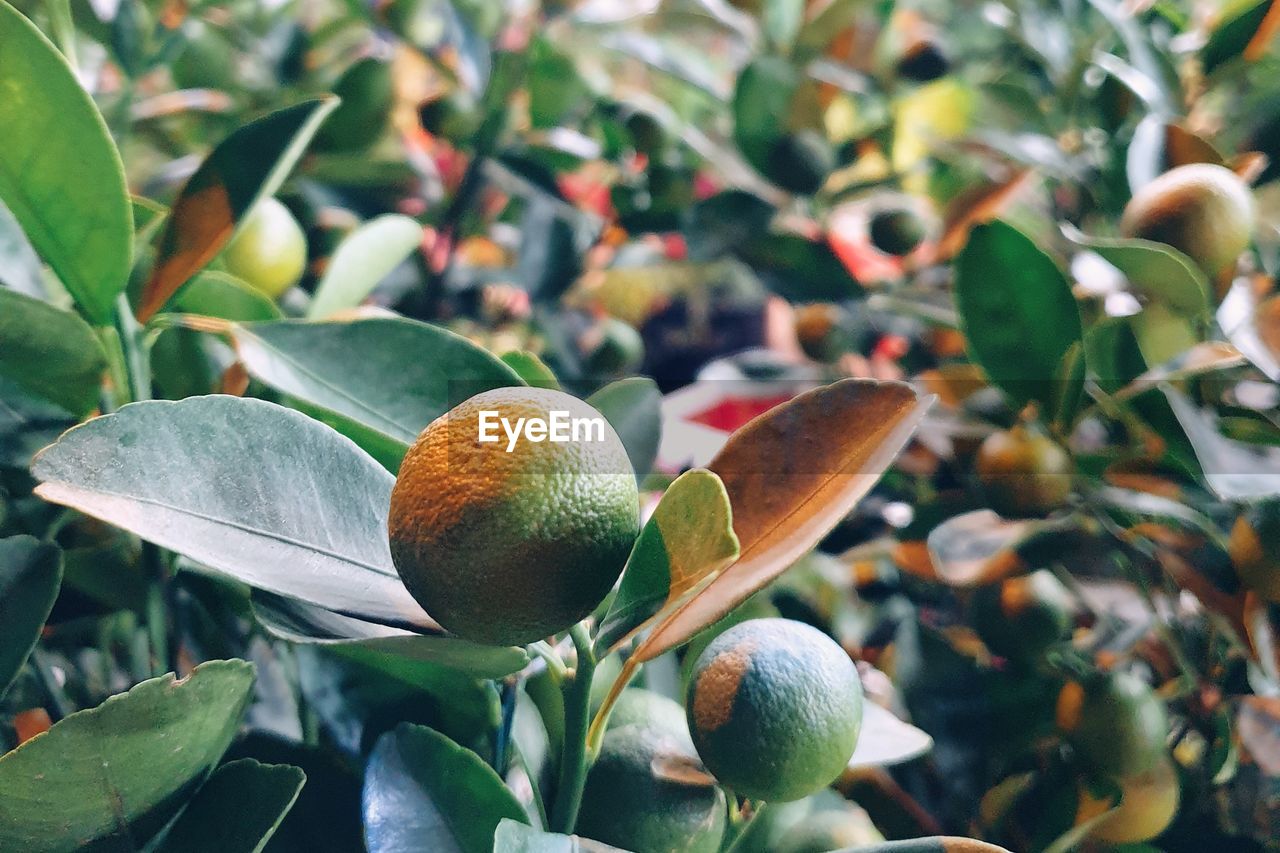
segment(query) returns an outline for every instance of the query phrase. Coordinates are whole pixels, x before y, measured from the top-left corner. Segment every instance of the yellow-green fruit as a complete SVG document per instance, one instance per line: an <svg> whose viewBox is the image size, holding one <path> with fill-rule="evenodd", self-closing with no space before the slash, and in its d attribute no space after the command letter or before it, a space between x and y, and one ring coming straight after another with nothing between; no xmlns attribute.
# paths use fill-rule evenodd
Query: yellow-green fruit
<svg viewBox="0 0 1280 853"><path fill-rule="evenodd" d="M406 454L391 495L389 534L392 559L408 590L430 615L458 636L484 643L522 645L566 629L589 614L610 590L619 575L639 530L638 492L629 458L614 429L589 405L561 391L517 386L487 391L470 398L430 424Z"/></svg>
<svg viewBox="0 0 1280 853"><path fill-rule="evenodd" d="M856 745L862 718L862 690L855 666L841 647L816 628L792 620L768 618L746 621L726 630L706 647L693 666L686 703L689 725L699 756L714 776L738 795L754 800L783 802L800 799L827 786L842 773Z"/></svg>
<svg viewBox="0 0 1280 853"><path fill-rule="evenodd" d="M976 462L976 472L990 506L1004 517L1015 518L1044 515L1062 506L1070 493L1072 466L1070 457L1059 445L1048 437L1018 425L1009 430L992 433L981 445Z"/></svg>
<svg viewBox="0 0 1280 853"><path fill-rule="evenodd" d="M691 853L714 853L719 850L725 829L727 807L723 790L694 777L689 768L694 757L687 738L655 726L631 724L614 727L607 730L599 757L588 772L575 831L578 835L638 853L669 853L676 850Z"/></svg>
<svg viewBox="0 0 1280 853"><path fill-rule="evenodd" d="M1126 207L1120 224L1124 235L1165 243L1188 255L1211 277L1233 263L1252 240L1256 217L1255 205L1248 186L1232 171L1222 166L1207 164L1191 164L1172 169L1139 189Z"/></svg>
<svg viewBox="0 0 1280 853"><path fill-rule="evenodd" d="M1165 705L1144 680L1126 673L1100 673L1081 681L1069 681L1061 688L1056 705L1056 723L1082 759L1093 769L1108 776L1121 777L1147 772L1167 757L1166 742L1169 726Z"/></svg>
<svg viewBox="0 0 1280 853"><path fill-rule="evenodd" d="M228 271L273 299L278 298L298 282L305 271L307 259L307 243L303 230L288 208L276 199L269 197L260 200L224 251L222 257Z"/></svg>
<svg viewBox="0 0 1280 853"><path fill-rule="evenodd" d="M1016 661L1033 661L1067 637L1071 626L1071 602L1069 592L1050 571L1040 570L1027 575L1011 578L981 587L974 591L968 607L968 621L988 648L994 653Z"/></svg>
<svg viewBox="0 0 1280 853"><path fill-rule="evenodd" d="M1157 837L1171 824L1177 813L1180 800L1180 787L1176 769L1169 757L1162 757L1155 766L1144 772L1115 780L1121 789L1121 800L1117 808L1088 832L1089 838L1110 844L1128 844L1146 841ZM1087 789L1082 787L1076 823L1082 823L1111 809L1111 799L1094 797Z"/></svg>
<svg viewBox="0 0 1280 853"><path fill-rule="evenodd" d="M1251 506L1238 517L1230 533L1229 551L1233 565L1242 583L1267 601L1280 602L1280 501L1268 500Z"/></svg>

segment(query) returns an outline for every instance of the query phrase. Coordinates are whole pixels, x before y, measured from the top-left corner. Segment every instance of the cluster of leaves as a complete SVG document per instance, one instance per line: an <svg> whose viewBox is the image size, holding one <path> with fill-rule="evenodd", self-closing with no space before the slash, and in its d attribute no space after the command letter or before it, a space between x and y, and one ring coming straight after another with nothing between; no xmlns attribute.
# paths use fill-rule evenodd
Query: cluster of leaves
<svg viewBox="0 0 1280 853"><path fill-rule="evenodd" d="M841 0L501 3L398 0L388 3L0 3L0 626L0 720L0 848L191 850L568 850L586 842L561 836L566 762L590 759L613 701L632 679L676 694L684 661L735 620L779 613L819 625L858 653L872 698L909 713L928 736L887 713L873 719L840 786L889 838L972 832L1021 850L1105 844L1096 831L1125 809L1124 779L1099 778L1052 710L1064 684L1104 668L1131 671L1157 686L1174 724L1153 735L1179 768L1183 804L1162 849L1275 843L1280 816L1278 605L1235 573L1225 534L1245 508L1280 497L1280 351L1273 333L1279 107L1276 3L1234 2L1208 20L1177 3L877 3ZM400 583L386 546L386 512L395 470L422 427L468 395L525 383L581 393L616 427L654 506L615 592L581 635L520 649L477 645L443 633ZM1131 194L1173 166L1223 163L1256 182L1262 223L1241 263L1219 275L1167 245L1115 235ZM770 353L730 364L735 377L833 383L798 396L736 432L705 469L657 472L661 393L689 382L707 358L762 344ZM1016 424L1066 448L1070 497L1043 508L999 502L974 470L979 442ZM277 301L224 254L257 204L277 195L305 227L308 258L299 284ZM1060 578L1077 637L1055 636L1026 658L999 637L1005 612L979 603L1040 569ZM574 745L571 654L601 689L592 737ZM782 820L739 836L737 849L774 849ZM888 212L919 230L894 245L875 230ZM1076 790L1088 783L1103 805L1085 817Z"/></svg>

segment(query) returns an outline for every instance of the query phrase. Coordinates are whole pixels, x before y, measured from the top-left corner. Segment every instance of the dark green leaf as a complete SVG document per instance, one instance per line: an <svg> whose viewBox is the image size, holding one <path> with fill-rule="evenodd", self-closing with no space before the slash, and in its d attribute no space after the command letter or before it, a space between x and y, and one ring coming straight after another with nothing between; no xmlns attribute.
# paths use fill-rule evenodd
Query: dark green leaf
<svg viewBox="0 0 1280 853"><path fill-rule="evenodd" d="M1261 25L1272 5L1272 0L1235 0L1226 4L1221 13L1220 22L1214 29L1200 52L1200 57L1205 73L1211 73L1220 66L1242 55Z"/></svg>
<svg viewBox="0 0 1280 853"><path fill-rule="evenodd" d="M386 214L368 221L342 239L331 257L317 286L306 316L312 319L323 319L343 310L357 307L393 269L406 259L422 244L423 227L412 218L397 214Z"/></svg>
<svg viewBox="0 0 1280 853"><path fill-rule="evenodd" d="M240 759L220 766L205 783L165 836L157 853L258 853L262 851L296 800L306 779L302 770L294 766L262 764L252 759Z"/></svg>
<svg viewBox="0 0 1280 853"><path fill-rule="evenodd" d="M0 89L0 127L4 128L4 141L0 148L0 196L43 259L50 265L89 318L97 323L109 323L115 298L126 287L131 261L132 221L122 162L100 113L58 50L33 24L6 2L0 2Z"/></svg>
<svg viewBox="0 0 1280 853"><path fill-rule="evenodd" d="M642 480L650 473L661 442L662 418L661 405L663 396L654 381L643 377L632 377L611 383L592 394L586 401L600 412L614 428L626 449L638 479Z"/></svg>
<svg viewBox="0 0 1280 853"><path fill-rule="evenodd" d="M167 302L175 293L223 249L258 198L274 195L327 115L339 104L336 98L324 98L281 109L237 129L216 147L187 182L172 207L160 241L156 263L142 293L137 315L144 322Z"/></svg>
<svg viewBox="0 0 1280 853"><path fill-rule="evenodd" d="M522 808L495 772L474 753L463 748L437 732L422 726L403 724L380 737L368 761L363 796L365 838L369 853L434 853L441 850L456 850L460 853L492 853L496 828L504 818L526 823Z"/></svg>
<svg viewBox="0 0 1280 853"><path fill-rule="evenodd" d="M247 584L356 616L435 628L399 580L391 560L385 528L393 477L347 439L304 415L263 401L210 395L175 402L155 401L132 404L70 431L38 456L31 470L42 483L36 491L50 502L66 505L116 525Z"/></svg>
<svg viewBox="0 0 1280 853"><path fill-rule="evenodd" d="M91 327L76 314L58 309L47 303L12 290L0 289L0 373L34 395L57 404L73 415L82 416L97 406L103 372L106 368L106 357Z"/></svg>
<svg viewBox="0 0 1280 853"><path fill-rule="evenodd" d="M62 574L62 552L56 545L23 535L0 539L0 697L5 692L26 661L36 643L57 596Z"/></svg>
<svg viewBox="0 0 1280 853"><path fill-rule="evenodd" d="M955 290L961 321L970 352L993 382L1021 405L1034 400L1045 404L1054 400L1059 368L1071 347L1081 341L1082 331L1078 308L1066 278L1054 261L1037 247L1029 237L1002 221L976 226L956 262Z"/></svg>
<svg viewBox="0 0 1280 853"><path fill-rule="evenodd" d="M1134 238L1108 238L1090 237L1068 226L1064 230L1067 237L1077 244L1096 253L1122 272L1135 290L1147 298L1163 302L1179 314L1194 318L1204 317L1212 308L1211 284L1198 265L1185 255L1165 244Z"/></svg>
<svg viewBox="0 0 1280 853"><path fill-rule="evenodd" d="M30 740L0 758L0 849L52 853L70 850L103 851L134 850L167 822L210 772L233 739L251 696L254 668L242 660L203 663L180 682L172 674L148 680L92 709L74 713L54 725L45 735Z"/></svg>

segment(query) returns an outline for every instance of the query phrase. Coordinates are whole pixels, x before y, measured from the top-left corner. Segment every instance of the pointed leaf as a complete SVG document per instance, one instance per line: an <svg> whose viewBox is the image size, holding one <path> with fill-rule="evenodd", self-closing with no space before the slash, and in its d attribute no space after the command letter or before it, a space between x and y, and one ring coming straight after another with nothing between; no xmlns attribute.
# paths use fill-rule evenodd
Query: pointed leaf
<svg viewBox="0 0 1280 853"><path fill-rule="evenodd" d="M237 129L217 145L185 185L173 205L160 241L156 263L139 300L138 318L144 322L157 312L176 292L223 249L258 198L274 195L323 121L339 102L333 97L305 102L279 110Z"/></svg>
<svg viewBox="0 0 1280 853"><path fill-rule="evenodd" d="M1248 444L1228 438L1219 431L1216 414L1210 410L1198 408L1187 396L1171 386L1164 386L1164 395L1191 443L1208 487L1223 500L1239 500L1280 495L1280 448Z"/></svg>
<svg viewBox="0 0 1280 853"><path fill-rule="evenodd" d="M604 416L618 434L627 452L638 479L643 480L652 470L661 441L662 421L662 394L653 380L643 377L632 377L610 383L589 396L586 401Z"/></svg>
<svg viewBox="0 0 1280 853"><path fill-rule="evenodd" d="M499 824L493 839L493 849L505 853L620 853L619 849L589 839L538 830L519 822L504 818Z"/></svg>
<svg viewBox="0 0 1280 853"><path fill-rule="evenodd" d="M1000 220L976 227L956 262L955 292L962 326L970 352L992 381L1021 405L1032 400L1048 403L1055 399L1054 387L1060 366L1071 347L1083 338L1079 311L1066 278L1055 262L1035 245L1029 237Z"/></svg>
<svg viewBox="0 0 1280 853"><path fill-rule="evenodd" d="M306 778L302 770L294 766L262 764L252 759L241 759L222 765L213 773L165 836L157 853L261 853L298 797Z"/></svg>
<svg viewBox="0 0 1280 853"><path fill-rule="evenodd" d="M4 694L35 646L59 590L63 563L61 550L55 545L24 535L0 539L0 697Z"/></svg>
<svg viewBox="0 0 1280 853"><path fill-rule="evenodd" d="M1134 289L1149 299L1162 302L1181 315L1196 318L1206 315L1212 308L1211 285L1203 272L1191 259L1167 245L1137 238L1105 238L1088 236L1069 226L1062 228L1067 237L1075 243L1096 253L1123 273Z"/></svg>
<svg viewBox="0 0 1280 853"><path fill-rule="evenodd" d="M441 850L455 850L461 853L492 853L496 828L504 818L527 823L523 810L497 774L475 754L427 727L403 723L378 739L367 764L363 798L366 844L370 853L434 853Z"/></svg>
<svg viewBox="0 0 1280 853"><path fill-rule="evenodd" d="M924 731L901 720L891 712L878 704L870 701L864 703L861 727L856 747L848 763L848 768L886 767L910 761L929 752L933 746L933 739Z"/></svg>
<svg viewBox="0 0 1280 853"><path fill-rule="evenodd" d="M732 512L725 486L717 475L704 469L693 469L681 475L668 488L641 532L626 565L618 592L600 625L596 641L597 650L601 653L616 646L663 611L679 603L702 584L707 582L739 556L739 543L733 529Z"/></svg>
<svg viewBox="0 0 1280 853"><path fill-rule="evenodd" d="M816 545L877 482L909 440L934 398L921 398L905 383L845 380L807 392L757 418L734 434L708 467L722 479L733 509L733 526L741 546L741 556L704 589L658 625L638 649L635 656L645 661L681 644L765 586Z"/></svg>
<svg viewBox="0 0 1280 853"><path fill-rule="evenodd" d="M208 775L234 737L251 696L253 667L242 660L202 663L186 679L178 680L171 674L148 680L92 709L71 714L42 735L27 741L0 759L0 849L47 853L71 850L132 850L162 827Z"/></svg>
<svg viewBox="0 0 1280 853"><path fill-rule="evenodd" d="M100 325L109 322L115 297L125 289L131 264L133 225L123 166L102 116L59 51L29 20L7 3L0 2L0 127L4 127L4 143L0 147L0 196L38 253L50 265L88 317Z"/></svg>
<svg viewBox="0 0 1280 853"><path fill-rule="evenodd" d="M499 359L519 376L523 382L531 386L557 390L560 386L555 375L547 365L535 354L525 351L512 351L503 354Z"/></svg>
<svg viewBox="0 0 1280 853"><path fill-rule="evenodd" d="M359 305L388 274L419 247L423 239L423 227L410 217L396 214L386 214L370 220L342 239L327 264L307 313L308 318L320 319Z"/></svg>
<svg viewBox="0 0 1280 853"><path fill-rule="evenodd" d="M77 315L12 290L0 289L0 373L34 395L57 404L73 415L82 416L97 406L103 372L106 368L106 357L91 327Z"/></svg>
<svg viewBox="0 0 1280 853"><path fill-rule="evenodd" d="M196 275L183 290L172 299L167 307L183 313L195 314L238 322L268 321L282 318L282 314L276 303L262 293L240 279L222 271L205 271Z"/></svg>
<svg viewBox="0 0 1280 853"><path fill-rule="evenodd" d="M347 439L306 416L263 401L222 395L132 404L69 431L37 457L31 471L42 482L36 492L47 500L71 507L118 526L246 584L356 616L431 628L436 627L404 588L391 561L385 528L393 477Z"/></svg>

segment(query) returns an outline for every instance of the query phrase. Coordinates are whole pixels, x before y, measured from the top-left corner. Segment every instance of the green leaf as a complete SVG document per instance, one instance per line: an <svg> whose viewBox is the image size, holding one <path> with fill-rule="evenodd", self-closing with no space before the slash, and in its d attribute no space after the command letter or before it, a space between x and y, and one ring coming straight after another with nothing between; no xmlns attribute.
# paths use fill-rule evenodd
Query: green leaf
<svg viewBox="0 0 1280 853"><path fill-rule="evenodd" d="M475 754L427 727L403 723L378 739L367 764L363 798L366 844L370 853L434 853L441 850L456 850L460 853L492 853L497 826L504 818L527 823L522 808L496 773Z"/></svg>
<svg viewBox="0 0 1280 853"><path fill-rule="evenodd" d="M305 102L279 110L239 128L217 145L184 186L172 207L159 243L156 262L139 300L138 319L145 322L228 244L238 226L259 198L274 195L322 123L339 102L333 97Z"/></svg>
<svg viewBox="0 0 1280 853"><path fill-rule="evenodd" d="M999 220L975 227L956 262L955 289L961 323L971 354L993 383L1006 392L1019 406L1033 400L1047 405L1054 400L1059 369L1070 348L1082 340L1081 320L1068 281L1054 261L1037 247L1027 235Z"/></svg>
<svg viewBox="0 0 1280 853"><path fill-rule="evenodd" d="M462 401L485 390L522 384L519 375L482 348L443 328L403 318L372 318L348 322L305 323L293 321L239 325L230 330L239 356L251 376L298 401L309 412L352 439L394 471L407 448L430 422Z"/></svg>
<svg viewBox="0 0 1280 853"><path fill-rule="evenodd" d="M768 42L784 54L789 52L799 33L804 20L806 3L802 0L764 0L762 12L761 29Z"/></svg>
<svg viewBox="0 0 1280 853"><path fill-rule="evenodd" d="M1248 444L1228 438L1219 431L1217 416L1213 411L1199 408L1184 394L1171 386L1165 386L1161 389L1192 446L1207 485L1222 500L1247 500L1280 495L1280 448Z"/></svg>
<svg viewBox="0 0 1280 853"><path fill-rule="evenodd" d="M97 406L103 373L107 367L105 354L91 327L77 315L12 290L0 289L0 373L34 395L57 404L73 415L82 416Z"/></svg>
<svg viewBox="0 0 1280 853"><path fill-rule="evenodd" d="M556 390L560 388L559 382L552 370L535 354L525 351L512 351L503 354L500 358L501 362L518 375L523 382L531 386Z"/></svg>
<svg viewBox="0 0 1280 853"><path fill-rule="evenodd" d="M642 481L651 471L661 442L662 422L662 395L656 384L650 379L643 377L630 377L606 385L587 398L586 402L599 411L614 428L626 449L638 479Z"/></svg>
<svg viewBox="0 0 1280 853"><path fill-rule="evenodd" d="M278 306L265 295L240 279L228 273L219 271L205 271L196 275L168 305L176 311L207 316L237 322L269 321L282 318L282 314Z"/></svg>
<svg viewBox="0 0 1280 853"><path fill-rule="evenodd" d="M814 16L804 23L796 42L795 53L797 59L808 58L822 53L837 36L855 24L859 12L867 5L866 0L831 0L818 10Z"/></svg>
<svg viewBox="0 0 1280 853"><path fill-rule="evenodd" d="M213 768L234 737L251 697L253 667L242 660L202 663L186 678L178 681L172 674L150 679L92 709L76 712L55 724L46 734L27 741L0 759L0 849L50 853L72 850L105 851L133 850L164 826Z"/></svg>
<svg viewBox="0 0 1280 853"><path fill-rule="evenodd" d="M1220 66L1242 55L1262 24L1272 5L1272 0L1235 0L1226 4L1220 15L1219 22L1200 51L1200 57L1205 73L1212 73Z"/></svg>
<svg viewBox="0 0 1280 853"><path fill-rule="evenodd" d="M4 128L4 143L0 147L0 195L41 257L50 265L88 317L100 325L110 321L115 297L125 289L131 264L132 219L122 162L101 115L58 50L30 21L8 4L0 1L0 115L0 127Z"/></svg>
<svg viewBox="0 0 1280 853"><path fill-rule="evenodd" d="M933 740L926 732L901 720L887 709L875 702L864 702L862 708L863 715L857 744L847 766L852 769L893 766L919 757L929 752L933 746Z"/></svg>
<svg viewBox="0 0 1280 853"><path fill-rule="evenodd" d="M1180 252L1164 244L1136 238L1110 238L1090 237L1068 226L1063 229L1067 237L1078 245L1095 252L1123 273L1134 289L1149 299L1161 302L1178 313L1188 317L1199 318L1208 314L1212 307L1211 285L1206 276L1196 263Z"/></svg>
<svg viewBox="0 0 1280 853"><path fill-rule="evenodd" d="M330 259L318 284L307 314L312 320L328 317L340 311L358 306L387 275L419 247L423 238L423 227L410 217L396 214L385 214L365 223L343 238Z"/></svg>
<svg viewBox="0 0 1280 853"><path fill-rule="evenodd" d="M449 636L415 634L399 629L357 619L280 596L254 591L253 610L259 621L270 634L291 642L322 645L331 652L360 662L413 684L419 683L412 675L421 666L444 666L466 672L478 678L500 678L520 670L530 661L527 653L520 648L483 645Z"/></svg>
<svg viewBox="0 0 1280 853"><path fill-rule="evenodd" d="M770 157L775 142L790 130L821 127L821 114L813 87L795 66L783 58L765 55L757 58L744 68L737 80L732 103L734 122L734 141L748 162L760 173L767 174L771 171Z"/></svg>
<svg viewBox="0 0 1280 853"><path fill-rule="evenodd" d="M24 535L0 539L0 697L5 692L25 663L36 643L57 596L62 576L62 553L58 546Z"/></svg>
<svg viewBox="0 0 1280 853"><path fill-rule="evenodd" d="M293 766L264 764L252 759L240 759L220 766L205 783L165 836L157 853L260 853L294 804L306 780L303 770Z"/></svg>
<svg viewBox="0 0 1280 853"><path fill-rule="evenodd" d="M385 530L393 477L347 439L308 417L264 401L224 396L205 397L136 403L72 429L38 456L32 467L38 494L51 502L72 507L177 552L213 570L259 588L360 617L436 629L404 587L392 564Z"/></svg>
<svg viewBox="0 0 1280 853"><path fill-rule="evenodd" d="M679 476L668 488L638 537L624 570L621 585L609 609L601 622L595 643L599 653L617 646L664 610L677 604L713 578L739 556L739 543L733 529L732 510L724 485L716 474L704 469L693 469Z"/></svg>
<svg viewBox="0 0 1280 853"><path fill-rule="evenodd" d="M505 817L499 824L493 839L493 849L505 853L608 853L619 849L587 839L539 830Z"/></svg>

